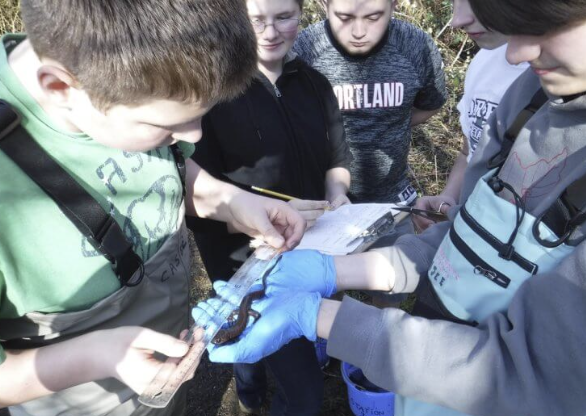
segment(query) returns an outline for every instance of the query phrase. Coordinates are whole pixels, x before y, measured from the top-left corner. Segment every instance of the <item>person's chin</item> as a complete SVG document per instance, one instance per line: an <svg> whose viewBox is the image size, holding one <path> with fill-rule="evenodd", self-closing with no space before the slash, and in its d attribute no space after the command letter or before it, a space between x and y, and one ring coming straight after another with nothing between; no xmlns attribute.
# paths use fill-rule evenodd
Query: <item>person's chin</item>
<svg viewBox="0 0 586 416"><path fill-rule="evenodd" d="M275 61L282 60L288 51L281 47L273 50L260 50L259 53L259 59L263 61Z"/></svg>
<svg viewBox="0 0 586 416"><path fill-rule="evenodd" d="M539 76L541 84L544 90L550 94L556 96L569 96L586 91L586 82L581 79L573 79L570 77L565 76L556 71L549 71L548 73L540 75Z"/></svg>
<svg viewBox="0 0 586 416"><path fill-rule="evenodd" d="M479 48L489 50L493 50L501 46L503 45L496 42L489 39L482 39L475 42Z"/></svg>
<svg viewBox="0 0 586 416"><path fill-rule="evenodd" d="M369 46L365 46L357 47L351 44L347 45L346 45L345 49L348 54L353 56L357 56L357 57L366 55L370 53L372 49L373 48Z"/></svg>

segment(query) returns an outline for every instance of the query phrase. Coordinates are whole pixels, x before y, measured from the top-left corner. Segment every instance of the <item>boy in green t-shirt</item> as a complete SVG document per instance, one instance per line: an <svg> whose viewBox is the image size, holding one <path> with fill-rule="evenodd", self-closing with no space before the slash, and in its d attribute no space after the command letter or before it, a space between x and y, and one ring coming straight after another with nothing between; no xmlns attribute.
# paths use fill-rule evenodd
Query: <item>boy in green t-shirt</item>
<svg viewBox="0 0 586 416"><path fill-rule="evenodd" d="M34 140L84 188L118 224L145 266L141 283L133 287L122 284L106 257L99 253L47 195L7 154L0 150L0 364L0 407L10 406L12 415L121 415L182 414L182 393L165 410L140 407L136 399L160 369L160 361L153 359L153 352L179 357L185 354L188 346L177 338L188 325L189 252L185 234L184 213L228 221L235 229L265 238L271 245L293 247L300 238L305 225L300 216L285 203L252 195L214 179L188 158L201 135L200 119L217 101L233 98L245 88L256 70L255 40L244 3L231 0L144 0L138 3L113 0L22 0L21 11L28 35L4 35L0 52L0 97L22 116L22 126ZM170 146L177 143L186 160L185 198L174 151Z"/></svg>

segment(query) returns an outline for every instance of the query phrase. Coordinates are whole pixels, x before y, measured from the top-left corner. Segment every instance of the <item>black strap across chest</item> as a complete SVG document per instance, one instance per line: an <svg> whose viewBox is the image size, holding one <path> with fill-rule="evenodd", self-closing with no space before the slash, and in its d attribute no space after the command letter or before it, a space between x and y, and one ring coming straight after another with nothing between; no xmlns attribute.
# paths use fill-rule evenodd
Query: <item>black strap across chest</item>
<svg viewBox="0 0 586 416"><path fill-rule="evenodd" d="M0 149L14 161L57 205L63 213L87 239L112 265L113 269L123 286L134 286L140 283L144 275L143 261L135 252L120 226L82 186L54 160L46 152L29 134L21 125L21 116L7 103L0 99ZM179 149L172 149L183 184L185 184L185 162Z"/></svg>
<svg viewBox="0 0 586 416"><path fill-rule="evenodd" d="M556 200L537 220L534 224L533 233L540 243L549 247L554 247L566 242L572 233L582 224L586 221L586 174L569 185ZM506 131L500 151L489 160L487 165L489 169L502 167L508 156L518 135L523 127L536 112L547 102L548 98L541 87L534 95L527 106L522 109ZM554 241L543 240L539 236L538 227L540 222L547 224L560 238Z"/></svg>
<svg viewBox="0 0 586 416"><path fill-rule="evenodd" d="M488 168L491 169L502 166L507 158L519 133L523 127L536 112L547 102L548 98L541 87L534 95L531 100L530 103L521 110L513 122L505 132L503 142L500 151L489 160L488 164Z"/></svg>

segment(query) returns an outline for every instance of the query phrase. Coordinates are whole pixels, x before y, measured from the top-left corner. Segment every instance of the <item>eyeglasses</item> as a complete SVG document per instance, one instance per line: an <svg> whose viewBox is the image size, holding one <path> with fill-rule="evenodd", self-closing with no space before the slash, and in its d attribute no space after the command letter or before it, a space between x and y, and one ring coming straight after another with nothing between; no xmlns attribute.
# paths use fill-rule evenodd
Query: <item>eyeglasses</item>
<svg viewBox="0 0 586 416"><path fill-rule="evenodd" d="M251 21L252 26L255 33L259 34L263 33L267 26L272 26L279 32L290 32L296 30L299 24L299 18L289 18L287 19L278 19L273 23L267 24L263 21L259 20Z"/></svg>

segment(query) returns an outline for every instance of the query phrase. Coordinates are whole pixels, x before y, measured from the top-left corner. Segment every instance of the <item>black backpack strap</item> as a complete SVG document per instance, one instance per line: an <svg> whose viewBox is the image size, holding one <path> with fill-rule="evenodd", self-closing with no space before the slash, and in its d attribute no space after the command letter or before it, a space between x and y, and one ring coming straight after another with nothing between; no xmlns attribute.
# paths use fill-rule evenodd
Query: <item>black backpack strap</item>
<svg viewBox="0 0 586 416"><path fill-rule="evenodd" d="M580 226L586 222L586 175L583 176L571 183L546 211L535 220L533 227L532 232L536 240L546 247L556 247L568 241L573 234ZM545 240L541 238L538 227L541 222L545 223L558 237L556 240ZM584 236L577 241L579 242L584 241Z"/></svg>
<svg viewBox="0 0 586 416"><path fill-rule="evenodd" d="M144 275L144 269L142 260L133 250L131 244L116 221L109 215L105 211L95 199L54 160L37 143L20 124L20 116L6 101L0 100L0 150L4 151L45 193L53 199L60 209L97 250L111 262L114 270L123 286L134 286L140 283Z"/></svg>
<svg viewBox="0 0 586 416"><path fill-rule="evenodd" d="M543 89L541 87L534 95L528 105L521 110L509 128L506 130L501 148L501 150L488 161L488 168L491 169L502 166L509 154L518 135L523 127L536 112L547 102L548 98Z"/></svg>

